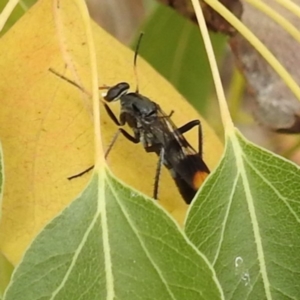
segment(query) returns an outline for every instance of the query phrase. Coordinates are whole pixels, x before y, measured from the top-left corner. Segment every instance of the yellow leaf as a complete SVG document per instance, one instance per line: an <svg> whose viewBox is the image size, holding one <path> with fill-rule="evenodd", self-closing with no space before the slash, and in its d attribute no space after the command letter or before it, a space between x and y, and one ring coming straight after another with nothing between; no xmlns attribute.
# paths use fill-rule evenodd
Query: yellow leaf
<svg viewBox="0 0 300 300"><path fill-rule="evenodd" d="M77 88L48 71L50 67L84 87L87 91L91 91L91 84L89 60L85 31L80 11L73 1L60 1L60 6L55 6L51 0L41 0L0 40L0 97L1 101L0 120L0 135L4 153L6 178L3 201L3 217L0 228L0 245L2 253L14 264L18 262L25 249L41 228L83 190L92 173L70 181L66 178L86 169L94 163L94 143L91 104L91 99ZM190 105L160 76L143 60L139 58L138 65L139 83L140 91L161 105L162 109L167 112L175 110L173 121L179 126L193 119L201 119L204 133L204 158L210 168L214 168L222 152L222 145L213 132ZM108 163L115 175L130 185L151 197L157 160L156 154L147 154L140 144L134 145L121 136L117 141L108 158ZM133 52L122 45L93 23L92 25L96 48L100 85L112 85L121 81L128 81L134 89L136 84L133 74ZM182 221L186 207L167 171L163 170L159 193L162 205ZM101 106L101 128L104 148L108 147L117 128ZM197 147L197 130L186 135L188 140ZM119 102L110 105L118 116Z"/></svg>

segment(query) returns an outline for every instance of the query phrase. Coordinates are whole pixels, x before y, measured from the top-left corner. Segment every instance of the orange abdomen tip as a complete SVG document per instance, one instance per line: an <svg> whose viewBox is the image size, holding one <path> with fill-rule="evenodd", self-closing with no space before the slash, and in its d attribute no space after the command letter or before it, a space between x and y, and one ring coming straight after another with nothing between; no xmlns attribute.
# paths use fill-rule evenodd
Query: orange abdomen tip
<svg viewBox="0 0 300 300"><path fill-rule="evenodd" d="M193 183L192 181L193 187L196 190L198 190L209 174L205 172L199 171L197 171L193 178Z"/></svg>

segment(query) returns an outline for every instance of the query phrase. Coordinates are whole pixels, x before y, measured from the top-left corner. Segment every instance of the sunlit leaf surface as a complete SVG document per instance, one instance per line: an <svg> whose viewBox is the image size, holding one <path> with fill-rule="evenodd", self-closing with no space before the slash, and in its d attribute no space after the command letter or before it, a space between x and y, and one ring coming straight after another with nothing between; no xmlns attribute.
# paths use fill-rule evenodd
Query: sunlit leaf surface
<svg viewBox="0 0 300 300"><path fill-rule="evenodd" d="M299 167L281 158L261 149L246 141L240 134L228 138L225 155L218 169L210 178L202 191L202 197L196 201L192 207L186 223L186 233L199 250L203 252L212 263L223 288L227 299L298 299L300 294L300 274L299 270L300 254L300 172Z"/></svg>

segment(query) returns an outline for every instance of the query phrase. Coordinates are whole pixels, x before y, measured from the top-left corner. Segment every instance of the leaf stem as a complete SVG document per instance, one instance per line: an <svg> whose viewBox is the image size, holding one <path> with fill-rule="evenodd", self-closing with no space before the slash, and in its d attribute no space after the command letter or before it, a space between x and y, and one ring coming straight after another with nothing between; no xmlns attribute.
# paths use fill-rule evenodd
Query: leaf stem
<svg viewBox="0 0 300 300"><path fill-rule="evenodd" d="M105 162L103 152L104 154L101 140L100 121L100 112L98 84L97 60L96 55L94 41L91 28L91 21L85 2L77 0L77 4L80 9L84 24L86 33L88 50L89 50L90 66L92 82L92 92L93 110L94 122L95 144L95 156L96 154L95 161L95 170L97 170L97 166L103 166Z"/></svg>
<svg viewBox="0 0 300 300"><path fill-rule="evenodd" d="M0 32L1 32L5 25L12 12L18 3L20 1L16 0L10 0L6 5L3 10L1 14L0 15Z"/></svg>
<svg viewBox="0 0 300 300"><path fill-rule="evenodd" d="M292 1L290 0L274 0L276 1L288 10L300 18L300 6Z"/></svg>
<svg viewBox="0 0 300 300"><path fill-rule="evenodd" d="M244 0L247 2L258 9L259 10L264 13L276 22L297 41L300 42L300 32L291 22L281 15L267 4L264 3L260 0Z"/></svg>
<svg viewBox="0 0 300 300"><path fill-rule="evenodd" d="M210 65L218 99L219 103L222 121L224 127L226 132L228 133L234 130L234 125L231 118L228 108L220 76L218 69L216 60L213 49L208 31L202 10L200 6L199 1L195 0L191 0L195 11L199 26L204 42Z"/></svg>

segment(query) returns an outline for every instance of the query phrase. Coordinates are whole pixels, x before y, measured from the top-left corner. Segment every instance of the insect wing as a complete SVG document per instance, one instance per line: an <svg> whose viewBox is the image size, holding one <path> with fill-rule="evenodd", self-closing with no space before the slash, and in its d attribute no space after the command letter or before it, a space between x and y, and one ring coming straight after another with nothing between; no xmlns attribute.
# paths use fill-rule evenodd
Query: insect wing
<svg viewBox="0 0 300 300"><path fill-rule="evenodd" d="M194 149L180 132L170 118L161 110L160 111L161 118L168 129L166 130L168 133L167 143L165 144L166 150L166 160L172 167L174 172L173 176L182 194L184 189L191 194L188 189L184 187L184 184L180 183L181 179L185 181L195 191L197 191L207 176L210 172L207 166L203 160L200 154ZM182 189L179 185L183 185ZM186 199L184 195L182 196Z"/></svg>

